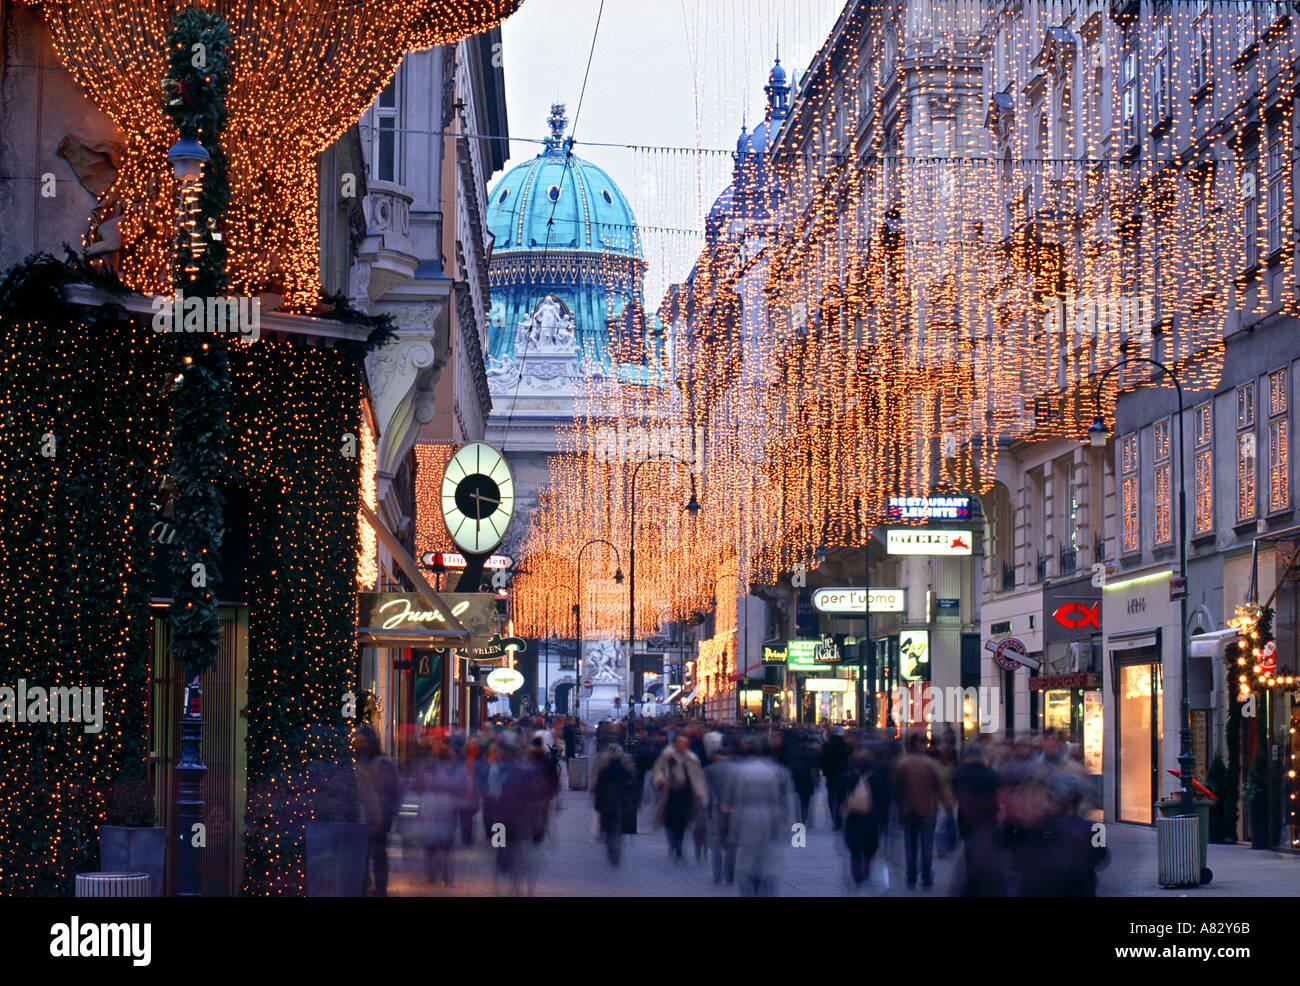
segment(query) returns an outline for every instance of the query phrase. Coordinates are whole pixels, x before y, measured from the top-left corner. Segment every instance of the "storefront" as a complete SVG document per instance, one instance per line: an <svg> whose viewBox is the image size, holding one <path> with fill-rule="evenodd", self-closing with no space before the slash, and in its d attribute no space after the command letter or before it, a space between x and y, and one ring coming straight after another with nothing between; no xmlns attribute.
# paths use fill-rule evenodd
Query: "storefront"
<svg viewBox="0 0 1300 986"><path fill-rule="evenodd" d="M1178 784L1166 771L1177 766L1178 711L1180 698L1178 604L1170 601L1170 569L1163 568L1142 572L1104 586L1105 629L1103 638L1104 712L1107 746L1103 754L1104 772L1111 782L1103 787L1107 819L1152 825L1155 816L1154 803Z"/></svg>

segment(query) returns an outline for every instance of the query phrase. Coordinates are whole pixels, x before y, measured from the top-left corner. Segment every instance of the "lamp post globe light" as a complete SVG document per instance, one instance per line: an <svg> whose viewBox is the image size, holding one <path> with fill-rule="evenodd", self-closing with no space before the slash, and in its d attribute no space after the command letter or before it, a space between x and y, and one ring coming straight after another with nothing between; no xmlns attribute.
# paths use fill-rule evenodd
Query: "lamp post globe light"
<svg viewBox="0 0 1300 986"><path fill-rule="evenodd" d="M167 159L173 166L175 177L182 182L197 181L201 176L202 166L210 161L210 154L196 138L191 136L183 136L168 150Z"/></svg>
<svg viewBox="0 0 1300 986"><path fill-rule="evenodd" d="M1144 363L1154 367L1173 382L1177 395L1179 446L1178 469L1179 476L1178 533L1179 565L1177 590L1180 607L1179 643L1180 647L1180 749L1178 758L1181 787L1181 810L1184 815L1193 815L1193 772L1195 759L1191 747L1190 699L1188 688L1188 648L1187 535L1186 508L1184 396L1179 378L1168 366L1154 359L1143 357L1130 357L1117 362L1106 370L1098 380L1094 402L1096 414L1088 430L1089 442L1093 447L1104 447L1110 434L1101 415L1101 391L1105 380L1109 375L1127 364Z"/></svg>

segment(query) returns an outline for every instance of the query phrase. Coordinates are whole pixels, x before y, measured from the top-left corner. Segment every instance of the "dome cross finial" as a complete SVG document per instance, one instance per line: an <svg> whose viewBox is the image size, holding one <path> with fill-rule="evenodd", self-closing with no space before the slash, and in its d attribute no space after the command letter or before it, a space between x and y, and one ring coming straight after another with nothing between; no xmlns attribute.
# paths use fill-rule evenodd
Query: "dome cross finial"
<svg viewBox="0 0 1300 986"><path fill-rule="evenodd" d="M565 112L565 103L554 103L551 107L548 123L551 133L546 142L546 152L557 152L563 150L564 140L564 132L569 122Z"/></svg>

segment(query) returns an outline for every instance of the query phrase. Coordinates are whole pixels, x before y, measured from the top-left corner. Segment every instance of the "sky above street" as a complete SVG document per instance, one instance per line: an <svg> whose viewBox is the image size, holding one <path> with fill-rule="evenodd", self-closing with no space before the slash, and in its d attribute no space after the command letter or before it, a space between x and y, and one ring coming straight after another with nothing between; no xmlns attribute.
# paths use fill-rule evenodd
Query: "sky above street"
<svg viewBox="0 0 1300 986"><path fill-rule="evenodd" d="M511 141L509 168L538 154L552 102L565 102L576 153L606 170L629 198L641 228L650 270L646 282L646 304L656 308L668 283L683 279L700 247L703 215L729 181L732 160L728 153L693 153L696 148L730 152L744 120L751 126L763 116L766 78L779 42L782 64L799 74L824 40L843 6L840 0L605 0L593 53L591 46L601 0L527 0L503 25L503 61ZM579 110L589 54L590 73ZM600 146L596 144L636 145L639 149Z"/></svg>

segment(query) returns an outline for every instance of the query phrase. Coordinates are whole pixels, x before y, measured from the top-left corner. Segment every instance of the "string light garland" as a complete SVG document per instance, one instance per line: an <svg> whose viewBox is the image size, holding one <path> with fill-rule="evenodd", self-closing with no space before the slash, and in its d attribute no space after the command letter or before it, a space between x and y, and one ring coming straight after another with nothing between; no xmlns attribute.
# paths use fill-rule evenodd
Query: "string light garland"
<svg viewBox="0 0 1300 986"><path fill-rule="evenodd" d="M288 310L304 311L315 305L319 295L316 157L358 119L395 72L405 53L447 43L492 27L519 7L519 0L375 0L362 4L339 4L330 0L297 0L293 3L155 0L48 0L40 3L57 55L96 106L115 122L127 143L118 178L100 199L85 245L99 241L104 224L117 219L121 233L120 278L135 291L159 295L169 288L175 183L166 164L166 151L177 136L159 107L158 86L168 63L167 37L174 14L188 6L221 16L229 23L232 40L228 128L241 137L229 150L231 198L224 229L230 287L241 294L282 295Z"/></svg>

